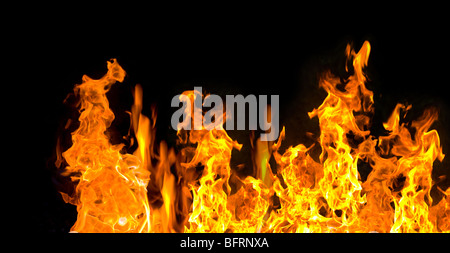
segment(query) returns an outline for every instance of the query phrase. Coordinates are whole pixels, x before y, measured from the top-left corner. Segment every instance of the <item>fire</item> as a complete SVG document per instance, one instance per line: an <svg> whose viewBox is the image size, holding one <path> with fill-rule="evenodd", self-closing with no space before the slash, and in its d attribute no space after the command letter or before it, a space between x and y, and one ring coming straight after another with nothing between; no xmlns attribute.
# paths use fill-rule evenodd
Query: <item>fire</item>
<svg viewBox="0 0 450 253"><path fill-rule="evenodd" d="M191 130L186 140L183 140L183 136L179 130L180 141L197 144L193 157L188 163L181 164L186 170L193 168L200 164L204 167L202 175L199 181L189 185L193 194L192 212L189 219L189 225L186 229L186 232L225 232L231 223L232 213L227 207L227 202L228 196L231 190L228 183L231 173L231 169L229 165L231 157L231 152L233 148L241 149L241 145L231 139L223 128L208 131L203 125L200 130ZM203 96L195 91L188 91L183 93L190 98L192 114L196 113L193 104L195 100L195 96ZM194 117L191 117L192 123L194 125L200 122L194 122Z"/></svg>
<svg viewBox="0 0 450 253"><path fill-rule="evenodd" d="M99 80L92 79L85 75L82 80L82 84L77 85L74 90L75 94L79 96L80 102L79 128L71 134L73 145L61 155L68 164L63 174L71 177L73 181L77 183L73 196L62 193L64 200L77 206L78 215L77 220L70 231L82 232L149 232L151 215L147 197L147 188L150 172L143 167L142 158L133 155L120 153L123 145L112 145L105 133L112 122L114 117L105 94L116 81L122 82L125 76L125 72L115 60L108 62L108 73Z"/></svg>
<svg viewBox="0 0 450 253"><path fill-rule="evenodd" d="M80 127L72 133L73 146L63 153L57 163L67 162L64 175L70 176L77 186L73 196L62 193L64 200L77 206L78 218L71 231L84 232L407 232L450 232L450 188L445 190L438 188L444 196L438 203L434 203L430 192L435 183L431 177L434 161L444 159L437 130L429 130L438 117L436 109L425 110L422 116L411 122L404 122L404 116L413 106L398 104L383 126L389 134L377 137L370 132L374 110L373 92L366 88L367 78L363 70L368 64L371 47L367 40L358 52L347 46L345 53L351 66L345 66L349 77L344 81L328 72L323 75L319 84L328 94L321 105L309 113L309 118L318 117L320 133L317 143L310 147L300 144L280 152L281 143L286 137L286 129L281 130L277 143L262 141L252 132L255 176L237 177L230 165L232 151L241 149L242 145L231 138L221 126L227 115L216 116L215 129L194 122L194 115L204 115L193 105L195 98L206 96L197 91L185 91L183 99L189 98L190 106L186 107L188 118L178 125L178 144L181 148L178 154L163 142L155 144L155 130L156 112L149 118L142 114L142 89L138 84L134 91L135 101L131 111L131 125L138 148L132 154L124 154L122 145L112 145L105 133L114 118L105 95L113 83L123 81L126 73L115 60L108 62L108 73L97 81L83 75L83 82L73 90L80 98ZM357 169L362 163L372 168L366 180L362 180ZM314 145L320 145L321 153L317 160L309 154ZM189 131L182 129L185 123L198 126ZM275 174L269 162L272 156L276 164Z"/></svg>

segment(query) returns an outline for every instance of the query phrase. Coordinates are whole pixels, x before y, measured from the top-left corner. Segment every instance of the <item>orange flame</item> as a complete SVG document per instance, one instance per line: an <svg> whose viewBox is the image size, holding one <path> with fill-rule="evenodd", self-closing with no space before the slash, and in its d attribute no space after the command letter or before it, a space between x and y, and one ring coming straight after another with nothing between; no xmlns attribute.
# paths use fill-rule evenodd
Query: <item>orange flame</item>
<svg viewBox="0 0 450 253"><path fill-rule="evenodd" d="M82 80L82 84L76 86L74 90L76 95L80 96L80 127L72 133L72 139L73 145L66 151L62 155L68 164L63 175L71 175L72 180L77 183L75 192L73 196L62 193L64 201L77 205L78 217L76 222L70 231L83 232L150 232L150 209L148 204L146 187L149 179L149 172L142 166L142 162L138 157L128 154L122 154L120 151L124 145L112 145L105 133L113 120L115 116L109 107L109 103L105 94L116 81L122 82L125 76L125 72L119 65L114 58L108 65L108 73L99 80L92 79L85 75Z"/></svg>
<svg viewBox="0 0 450 253"><path fill-rule="evenodd" d="M433 203L430 192L434 182L431 177L434 161L444 159L437 130L429 130L437 118L437 110L429 109L418 119L410 123L402 122L400 115L412 107L398 104L383 126L390 134L376 138L370 133L371 119L374 112L373 92L365 88L367 78L363 70L367 66L371 48L366 40L357 54L348 44L345 53L353 68L345 67L349 77L343 82L329 72L324 74L319 84L328 94L321 105L308 114L310 118L317 117L319 121L320 135L318 142L322 151L317 162L310 154L311 149L302 144L289 148L283 153L278 153L286 132L284 127L276 143L256 140L254 147L255 178L251 176L231 181L233 170L230 166L232 149L240 150L243 146L231 138L222 127L210 130L203 127L188 131L178 128L179 145L184 145L178 155L163 142L155 149L155 110L150 120L142 114L142 87L135 87L135 103L132 108L132 123L138 146L133 155L120 153L121 145L111 145L105 133L114 118L105 95L114 82L123 80L125 73L115 60L108 64L108 73L98 81L84 76L82 84L75 87L75 92L80 95L81 103L80 128L73 133L73 146L62 155L69 165L64 172L78 183L74 197L63 193L64 200L78 206L78 219L72 230L80 232L374 232L450 232L450 188L445 191L440 189L444 196L438 203ZM191 105L186 107L192 127L195 123L193 115L204 115L193 105L195 97L204 95L194 90L183 92L183 99L189 98ZM364 182L357 168L364 164L372 169ZM269 162L272 156L277 166L275 175Z"/></svg>

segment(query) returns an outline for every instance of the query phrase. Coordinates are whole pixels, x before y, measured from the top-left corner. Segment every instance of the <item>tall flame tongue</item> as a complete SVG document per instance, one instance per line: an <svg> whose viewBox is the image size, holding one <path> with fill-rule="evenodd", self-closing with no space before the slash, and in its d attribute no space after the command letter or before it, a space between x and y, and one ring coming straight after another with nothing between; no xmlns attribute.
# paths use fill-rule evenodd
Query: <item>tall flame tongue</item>
<svg viewBox="0 0 450 253"><path fill-rule="evenodd" d="M82 232L150 232L150 210L147 198L147 192L146 188L150 174L142 165L141 160L133 155L120 153L123 145L112 145L105 133L113 120L114 115L110 108L106 95L112 85L117 81L122 82L125 76L125 72L119 65L115 59L107 63L108 71L106 75L96 81L84 75L81 83L74 88L74 93L80 97L80 127L72 133L72 146L62 154L68 165L65 169L64 175L71 175L72 180L77 183L75 192L73 196L62 193L64 200L77 206L78 218L71 231Z"/></svg>
<svg viewBox="0 0 450 253"><path fill-rule="evenodd" d="M204 167L202 175L198 182L191 183L191 189L193 193L193 197L192 212L189 219L189 227L186 228L186 232L225 232L231 222L232 214L227 208L227 199L230 192L230 187L228 183L231 172L230 166L231 152L233 148L241 149L241 145L231 139L223 128L207 131L203 125L200 130L192 130L184 141L180 128L178 133L182 142L188 142L197 145L192 158L188 163L180 164L187 170L200 165ZM194 122L194 114L198 113L193 110L200 110L194 106L194 102L203 96L199 91L186 91L182 94L189 97L192 111L187 114L192 116L191 118L193 129L198 122ZM200 111L199 115L203 115Z"/></svg>
<svg viewBox="0 0 450 253"><path fill-rule="evenodd" d="M263 220L269 206L268 198L269 196L269 189L265 186L261 180L257 180L249 176L240 182L242 186L236 193L231 194L231 188L229 183L231 175L230 161L232 149L240 150L242 145L230 138L227 133L219 123L217 129L207 130L204 125L198 130L192 130L187 133L183 130L178 131L181 143L187 143L196 144L197 146L191 155L193 157L186 163L180 164L186 171L194 168L203 167L201 178L190 183L190 187L193 194L192 210L185 231L189 232L259 232L263 224ZM192 125L196 124L194 120L195 109L194 104L195 99L204 96L195 90L193 91L186 91L182 94L190 98L191 107L191 112L186 113L190 118ZM222 124L226 115L217 118ZM200 111L199 115L203 115Z"/></svg>

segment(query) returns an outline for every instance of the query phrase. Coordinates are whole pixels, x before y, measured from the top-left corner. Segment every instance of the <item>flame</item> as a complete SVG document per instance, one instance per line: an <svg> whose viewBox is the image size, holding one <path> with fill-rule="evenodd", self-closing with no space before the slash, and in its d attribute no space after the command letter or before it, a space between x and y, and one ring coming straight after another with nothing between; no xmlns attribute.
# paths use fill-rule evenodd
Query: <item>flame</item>
<svg viewBox="0 0 450 253"><path fill-rule="evenodd" d="M309 147L299 144L280 153L281 142L287 137L284 126L277 142L264 142L254 136L253 148L254 176L238 177L230 165L232 151L243 147L229 136L221 124L226 115L216 118L215 128L200 125L203 113L193 102L205 96L196 90L186 91L178 98L191 106L186 106L187 119L178 125L177 133L180 150L177 154L163 142L155 144L155 130L156 112L149 118L142 114L142 89L138 84L134 91L135 101L131 111L131 123L138 146L133 154L121 154L122 145L112 145L105 134L114 117L105 94L114 82L123 80L125 73L115 60L108 62L108 73L97 81L84 76L82 84L75 87L75 93L80 96L80 127L72 134L73 146L62 154L68 165L63 172L77 182L76 191L72 197L62 192L64 200L78 206L78 218L72 230L80 232L450 232L450 189L440 190L444 198L434 204L430 192L435 183L431 177L434 161L444 159L438 132L430 129L438 117L436 109L426 109L422 116L411 122L405 122L405 115L413 106L398 104L383 125L388 135L376 137L370 131L374 109L373 92L366 88L367 78L363 70L368 64L371 47L367 40L356 53L349 44L345 51L349 65L345 67L349 77L343 80L327 71L318 84L328 93L323 103L308 114L310 118L318 117L320 132L317 143ZM366 180L362 180L358 170L360 166L369 166L371 170ZM322 150L317 160L312 157L311 151L316 144ZM276 165L275 172L269 163L272 157ZM182 129L189 122L193 130Z"/></svg>
<svg viewBox="0 0 450 253"><path fill-rule="evenodd" d="M105 133L114 119L114 115L110 108L106 94L115 82L122 82L125 76L125 72L114 58L107 66L108 70L107 74L98 80L91 79L84 74L81 84L75 86L74 93L80 97L80 105L79 128L72 133L72 146L61 155L68 164L64 171L64 175L70 175L76 186L75 192L72 196L62 193L64 200L77 206L78 215L77 220L70 231L83 232L150 232L150 210L148 202L146 188L149 178L149 171L144 168L141 161L137 156L121 153L122 145L112 145Z"/></svg>
<svg viewBox="0 0 450 253"><path fill-rule="evenodd" d="M435 232L435 226L429 216L429 207L432 203L430 192L432 185L431 173L433 168L433 161L436 159L443 160L444 156L440 147L440 143L438 134L436 130L428 131L429 127L437 118L437 112L434 110L428 110L416 121L412 122L411 127L416 130L415 137L413 140L409 132L403 124L392 130L398 138L394 141L392 151L394 155L401 156L397 163L397 169L393 174L406 176L405 184L401 192L401 196L394 197L395 209L394 224L390 232Z"/></svg>
<svg viewBox="0 0 450 253"><path fill-rule="evenodd" d="M390 136L381 136L378 141L369 131L370 119L374 111L373 93L365 87L366 78L362 69L367 65L370 52L370 44L366 41L357 54L347 45L346 54L349 59L353 58L352 64L354 73L342 84L339 78L333 77L329 72L320 80L320 85L328 94L321 106L309 113L309 117L318 117L321 132L319 142L322 149L319 163L315 162L307 153L308 149L301 144L290 148L282 155L275 153L275 157L279 166L278 170L281 175L275 185L275 192L280 198L281 208L275 211L270 222L269 231L280 232L290 231L305 232L444 232L442 222L438 222L437 215L430 216L429 209L432 203L430 192L432 185L431 173L433 163L437 158L442 161L444 157L436 130L427 131L437 118L437 110L429 110L419 119L411 123L411 128L415 129L415 137L411 138L410 131L404 123L400 124L400 109L410 110L411 106L397 105L392 115L383 125L390 132ZM372 170L365 182L361 181L358 171L358 161L370 164ZM405 184L399 193L393 191L396 180L400 176L406 177ZM279 142L285 137L283 129Z"/></svg>
<svg viewBox="0 0 450 253"><path fill-rule="evenodd" d="M192 144L197 144L193 157L188 163L180 164L187 170L194 168L198 165L204 166L202 176L199 181L189 185L193 194L192 213L190 214L188 227L186 227L186 232L225 232L230 224L232 214L227 208L227 201L230 190L228 182L231 173L231 169L229 165L231 157L231 152L233 148L240 149L242 145L231 139L223 128L213 129L209 131L202 125L200 130L191 130L187 140L183 140L183 135L180 130L178 132L181 142L188 142ZM195 91L186 91L182 94L190 98L191 108L192 112L190 113L193 127L195 129L194 115L199 108L195 108L194 103L196 96L202 97L202 95Z"/></svg>

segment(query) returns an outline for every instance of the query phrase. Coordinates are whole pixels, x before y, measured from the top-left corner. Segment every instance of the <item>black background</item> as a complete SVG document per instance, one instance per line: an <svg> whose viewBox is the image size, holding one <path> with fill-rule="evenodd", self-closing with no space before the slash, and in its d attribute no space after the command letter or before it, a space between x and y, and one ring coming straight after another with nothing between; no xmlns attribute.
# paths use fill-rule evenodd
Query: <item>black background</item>
<svg viewBox="0 0 450 253"><path fill-rule="evenodd" d="M170 127L171 108L170 101L173 96L196 86L202 86L204 91L219 95L232 94L278 94L280 98L280 126L286 126L287 139L282 147L304 143L309 145L313 142L304 135L308 131L318 134L318 121L309 119L306 113L320 105L326 93L318 88L318 78L327 68L342 76L345 59L344 51L347 43L353 43L355 50L359 49L365 40L369 40L372 46L367 73L370 80L366 87L374 91L375 107L373 135L382 134L381 123L386 120L398 101L412 104L411 118L418 117L427 106L435 106L440 110L439 121L432 126L439 131L445 154L449 149L448 126L450 115L447 91L448 75L448 37L444 15L438 6L429 9L385 6L375 8L365 7L356 10L344 8L322 11L321 7L302 6L273 8L269 5L262 8L258 6L219 7L163 8L152 6L129 10L119 7L113 11L86 7L76 11L67 6L53 15L37 14L29 22L20 39L25 52L17 57L17 79L27 80L18 90L27 90L26 100L29 105L23 116L26 122L24 147L29 145L21 154L24 170L16 168L27 180L23 195L28 199L25 204L34 231L49 233L68 232L76 219L76 208L63 202L58 192L61 182L55 175L54 164L55 144L71 110L62 103L84 74L99 79L106 71L106 61L115 57L128 74L123 84L115 84L108 95L111 107L116 115L113 128L117 136L126 134L128 127L126 110L130 110L132 102L131 88L137 83L142 84L144 91L144 114L149 112L150 105L156 104L158 109L158 138L172 144L174 132ZM448 157L443 164L436 163L434 175L448 174ZM233 132L229 135L248 146L248 133ZM245 163L250 151L244 149L242 154L236 154L233 164ZM448 185L448 180L441 184Z"/></svg>

